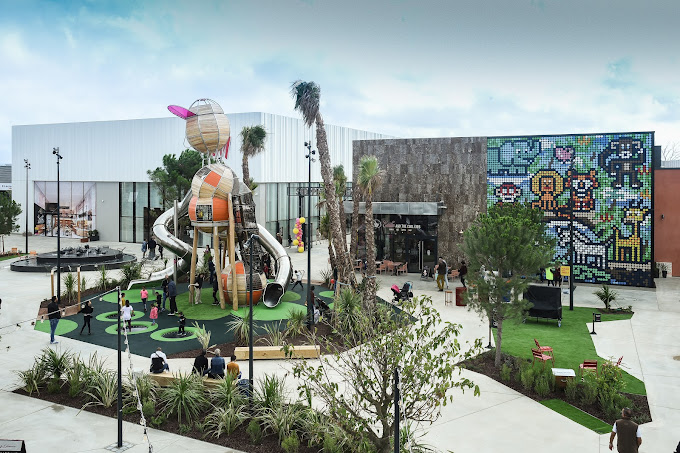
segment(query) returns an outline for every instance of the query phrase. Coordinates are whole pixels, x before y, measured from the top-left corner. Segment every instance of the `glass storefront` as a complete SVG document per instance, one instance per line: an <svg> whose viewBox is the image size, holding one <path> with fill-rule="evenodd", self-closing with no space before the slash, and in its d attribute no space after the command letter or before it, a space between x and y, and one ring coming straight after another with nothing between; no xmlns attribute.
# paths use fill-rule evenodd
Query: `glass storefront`
<svg viewBox="0 0 680 453"><path fill-rule="evenodd" d="M376 260L389 260L401 263L408 263L408 272L419 272L425 267L431 270L437 262L437 230L438 220L437 216L389 214L374 215L374 228L376 247ZM365 227L362 216L359 228L358 247L358 255L362 258L366 256Z"/></svg>
<svg viewBox="0 0 680 453"><path fill-rule="evenodd" d="M319 196L313 193L311 197L311 208L312 216L308 219L308 209L310 197L298 195L298 188L307 189L308 183L267 183L262 185L266 191L266 217L265 228L273 235L281 232L284 246L288 246L288 239L293 239L293 230L296 218L305 217L307 221L303 228L303 237L307 236L306 225L312 224L312 239L317 240L319 220L325 214L325 210L319 204ZM320 183L312 183L312 189L318 187Z"/></svg>
<svg viewBox="0 0 680 453"><path fill-rule="evenodd" d="M96 229L96 185L92 182L61 182L59 189L59 200L57 200L57 182L35 181L34 186L34 231L36 235L57 236L57 219L59 214L61 227L60 231L61 237L84 238L89 236L89 232Z"/></svg>
<svg viewBox="0 0 680 453"><path fill-rule="evenodd" d="M141 242L144 240L148 240L153 224L159 215L164 211L161 195L153 183L120 182L119 185L119 210L120 220L119 241L124 242Z"/></svg>

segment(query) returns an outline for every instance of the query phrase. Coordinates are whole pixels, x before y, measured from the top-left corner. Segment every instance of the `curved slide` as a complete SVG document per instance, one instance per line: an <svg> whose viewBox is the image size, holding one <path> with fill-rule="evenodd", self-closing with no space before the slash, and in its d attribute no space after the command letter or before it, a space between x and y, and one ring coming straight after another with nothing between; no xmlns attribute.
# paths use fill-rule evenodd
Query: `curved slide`
<svg viewBox="0 0 680 453"><path fill-rule="evenodd" d="M290 281L292 274L292 263L284 248L262 225L258 224L258 234L260 238L260 243L276 262L277 275L274 281L267 284L263 297L264 304L270 308L277 307ZM177 266L178 272L188 272L190 264L192 251L192 246L182 241L169 232L174 218L174 207L161 214L153 225L153 233L159 243L165 248L173 252L178 258ZM161 280L167 276L173 276L173 265L168 268L152 273L148 279L132 281L129 286L134 284ZM192 196L190 191L178 206L178 217L182 217L188 213L189 202Z"/></svg>

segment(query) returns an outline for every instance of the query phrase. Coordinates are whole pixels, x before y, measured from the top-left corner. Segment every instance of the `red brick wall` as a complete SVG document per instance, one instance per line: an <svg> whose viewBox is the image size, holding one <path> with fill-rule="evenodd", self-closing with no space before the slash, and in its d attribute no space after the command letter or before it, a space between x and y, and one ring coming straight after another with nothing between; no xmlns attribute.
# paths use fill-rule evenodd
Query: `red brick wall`
<svg viewBox="0 0 680 453"><path fill-rule="evenodd" d="M654 175L654 210L655 214L654 223L654 260L658 262L672 262L672 268L673 276L680 276L680 169L656 169Z"/></svg>

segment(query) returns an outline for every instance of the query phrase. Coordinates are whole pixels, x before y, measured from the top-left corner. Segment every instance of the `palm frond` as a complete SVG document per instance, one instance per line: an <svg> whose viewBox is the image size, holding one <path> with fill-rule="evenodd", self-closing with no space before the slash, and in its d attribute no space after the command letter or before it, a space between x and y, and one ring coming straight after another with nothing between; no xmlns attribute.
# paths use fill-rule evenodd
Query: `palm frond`
<svg viewBox="0 0 680 453"><path fill-rule="evenodd" d="M311 127L315 122L320 109L320 87L314 81L306 82L301 80L297 80L291 84L291 95L295 102L295 110L297 110L303 115L303 120L308 127Z"/></svg>

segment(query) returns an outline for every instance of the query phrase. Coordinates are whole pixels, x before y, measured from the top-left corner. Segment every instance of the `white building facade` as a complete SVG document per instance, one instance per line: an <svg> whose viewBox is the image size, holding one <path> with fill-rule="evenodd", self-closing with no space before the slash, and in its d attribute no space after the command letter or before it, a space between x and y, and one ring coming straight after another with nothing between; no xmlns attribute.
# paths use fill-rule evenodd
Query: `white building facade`
<svg viewBox="0 0 680 453"><path fill-rule="evenodd" d="M164 209L159 195L151 183L146 172L162 166L162 157L167 154L178 155L189 146L185 140L185 122L176 117L58 124L12 126L12 196L24 209L28 208L29 228L34 234L56 235L56 208L60 207L62 236L82 238L96 228L102 241L140 242L147 238L155 216ZM255 192L258 222L266 226L274 234L279 230L287 238L291 221L301 213L300 198L295 195L297 187L308 184L308 167L304 142L310 142L316 150L315 129L306 127L301 119L260 112L227 114L230 122L231 142L229 153L225 163L241 176L240 130L245 126L262 125L268 133L264 151L249 161L250 175L259 185ZM384 135L326 124L332 165L343 165L350 181L352 169L352 144L354 140L390 138ZM58 147L62 158L59 165L60 199L57 204L57 159L51 152ZM311 181L319 183L321 178L318 160L312 164ZM26 198L26 177L24 158L32 164L28 176L28 204ZM312 198L312 207L319 213Z"/></svg>

